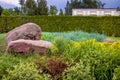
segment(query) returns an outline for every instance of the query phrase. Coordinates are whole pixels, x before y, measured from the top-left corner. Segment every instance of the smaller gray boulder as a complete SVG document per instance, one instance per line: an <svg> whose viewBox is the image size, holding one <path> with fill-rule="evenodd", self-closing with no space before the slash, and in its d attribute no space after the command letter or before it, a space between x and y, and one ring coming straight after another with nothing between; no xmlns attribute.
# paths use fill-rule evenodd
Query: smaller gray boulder
<svg viewBox="0 0 120 80"><path fill-rule="evenodd" d="M107 38L102 41L105 42L112 43L116 41L110 38Z"/></svg>
<svg viewBox="0 0 120 80"><path fill-rule="evenodd" d="M53 46L54 45L50 42L41 40L28 40L20 39L18 40L9 42L6 50L7 54L14 52L22 54L26 54L30 53L34 51L39 54L42 55L42 54L46 54L47 53L47 49Z"/></svg>
<svg viewBox="0 0 120 80"><path fill-rule="evenodd" d="M16 28L12 30L7 33L5 39L7 43L7 44L12 41L14 41L20 39L34 40L39 40L41 36L41 28L37 25L33 23L26 23L28 24L21 25L21 26Z"/></svg>

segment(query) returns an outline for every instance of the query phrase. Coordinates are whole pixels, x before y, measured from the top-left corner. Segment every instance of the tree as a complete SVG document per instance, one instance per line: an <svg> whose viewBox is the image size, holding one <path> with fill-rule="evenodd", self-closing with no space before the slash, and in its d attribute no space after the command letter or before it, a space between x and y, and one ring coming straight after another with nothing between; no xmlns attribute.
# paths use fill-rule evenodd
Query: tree
<svg viewBox="0 0 120 80"><path fill-rule="evenodd" d="M83 0L83 6L84 4L83 8L98 8L98 2L99 4L98 0Z"/></svg>
<svg viewBox="0 0 120 80"><path fill-rule="evenodd" d="M33 0L26 0L25 6L27 15L31 15L29 16L35 15L36 6L36 2Z"/></svg>
<svg viewBox="0 0 120 80"><path fill-rule="evenodd" d="M3 11L3 9L1 5L0 8L0 17Z"/></svg>
<svg viewBox="0 0 120 80"><path fill-rule="evenodd" d="M71 5L70 7L70 3L71 2L67 1L65 9L65 15L70 15Z"/></svg>
<svg viewBox="0 0 120 80"><path fill-rule="evenodd" d="M117 7L117 11L120 11L120 7Z"/></svg>
<svg viewBox="0 0 120 80"><path fill-rule="evenodd" d="M11 16L11 12L10 9L4 9L2 13L2 16Z"/></svg>
<svg viewBox="0 0 120 80"><path fill-rule="evenodd" d="M19 0L19 4L21 5L21 10L20 8L21 13L25 13L25 5L24 7L25 3L25 0Z"/></svg>
<svg viewBox="0 0 120 80"><path fill-rule="evenodd" d="M63 10L61 8L59 14L61 16L63 16Z"/></svg>
<svg viewBox="0 0 120 80"><path fill-rule="evenodd" d="M80 8L81 6L81 0L71 0L71 4L70 4L72 8Z"/></svg>
<svg viewBox="0 0 120 80"><path fill-rule="evenodd" d="M51 5L50 8L50 15L52 15L52 16L57 14L58 11L55 5Z"/></svg>
<svg viewBox="0 0 120 80"><path fill-rule="evenodd" d="M48 10L47 1L45 0L37 0L37 15L48 15Z"/></svg>
<svg viewBox="0 0 120 80"><path fill-rule="evenodd" d="M101 1L98 0L98 8L105 8L103 7L107 4L101 2Z"/></svg>
<svg viewBox="0 0 120 80"><path fill-rule="evenodd" d="M19 7L15 7L14 10L14 14L15 12L18 16L20 13L20 8Z"/></svg>

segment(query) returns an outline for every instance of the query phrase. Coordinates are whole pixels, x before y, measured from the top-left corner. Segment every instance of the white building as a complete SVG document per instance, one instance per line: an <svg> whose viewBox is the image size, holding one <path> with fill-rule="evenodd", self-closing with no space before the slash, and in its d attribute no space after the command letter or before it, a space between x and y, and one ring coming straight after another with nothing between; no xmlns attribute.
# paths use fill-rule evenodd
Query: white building
<svg viewBox="0 0 120 80"><path fill-rule="evenodd" d="M93 15L100 16L105 16L109 15L114 16L120 16L120 11L119 11L116 9L72 9L72 15L75 16L80 16L78 15L85 16L89 16Z"/></svg>

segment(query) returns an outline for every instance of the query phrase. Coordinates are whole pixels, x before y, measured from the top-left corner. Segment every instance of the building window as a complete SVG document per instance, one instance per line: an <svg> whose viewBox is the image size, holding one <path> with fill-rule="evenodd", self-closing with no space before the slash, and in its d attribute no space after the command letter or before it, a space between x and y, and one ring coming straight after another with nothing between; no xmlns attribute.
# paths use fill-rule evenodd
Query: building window
<svg viewBox="0 0 120 80"><path fill-rule="evenodd" d="M91 16L92 15L96 15L97 12L95 11L90 11Z"/></svg>
<svg viewBox="0 0 120 80"><path fill-rule="evenodd" d="M111 11L104 11L104 14L108 15L106 14L110 15L111 13Z"/></svg>
<svg viewBox="0 0 120 80"><path fill-rule="evenodd" d="M77 11L78 14L83 14L83 11Z"/></svg>

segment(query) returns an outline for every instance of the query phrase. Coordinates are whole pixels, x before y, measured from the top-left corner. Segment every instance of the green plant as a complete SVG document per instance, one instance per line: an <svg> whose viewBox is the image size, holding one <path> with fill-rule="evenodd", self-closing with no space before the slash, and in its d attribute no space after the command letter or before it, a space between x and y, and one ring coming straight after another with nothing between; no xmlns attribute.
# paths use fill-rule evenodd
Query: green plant
<svg viewBox="0 0 120 80"><path fill-rule="evenodd" d="M2 80L46 80L50 79L46 77L48 76L43 76L39 75L35 65L32 63L20 63L17 65L13 66L13 68L9 68L7 69L8 75L3 77ZM45 77L47 78L44 78Z"/></svg>
<svg viewBox="0 0 120 80"><path fill-rule="evenodd" d="M10 55L0 54L0 79L1 80L1 79L3 76L7 76L8 74L8 72L6 70L9 68L10 69L14 68L12 67L20 63L20 61L23 62L27 63L36 61L36 60L40 58L40 56L33 55L29 54L31 55L19 55L13 56L15 55Z"/></svg>
<svg viewBox="0 0 120 80"><path fill-rule="evenodd" d="M58 49L58 53L56 54L62 54L68 41L68 40L60 36L56 37L55 37L52 42Z"/></svg>
<svg viewBox="0 0 120 80"><path fill-rule="evenodd" d="M113 71L116 67L120 65L120 58L119 60L120 54L120 48L119 44L120 44L119 42L116 42L112 44L107 43L103 42L97 42L93 39L94 40L90 40L82 42L78 42L70 41L70 43L68 43L64 52L63 53L63 57L67 60L65 61L71 62L70 65L74 62L75 63L79 63L79 59L80 60L85 64L82 65L87 66L85 65L89 64L90 72L91 72L90 74L93 79L93 77L97 80L111 80L113 76Z"/></svg>
<svg viewBox="0 0 120 80"><path fill-rule="evenodd" d="M12 68L15 64L19 63L19 58L16 58L12 56L8 56L6 55L0 54L0 79L4 76L2 75L7 75L9 73L5 70L8 68Z"/></svg>
<svg viewBox="0 0 120 80"><path fill-rule="evenodd" d="M67 44L63 53L63 55L67 60L71 60L72 59L74 61L78 61L81 57L82 59L83 55L90 53L91 53L91 51L97 52L99 49L103 49L102 48L100 44L96 44L98 43L94 40L96 39L91 39L93 40L88 40L83 42L79 42L69 41L69 43Z"/></svg>
<svg viewBox="0 0 120 80"><path fill-rule="evenodd" d="M62 58L53 57L47 58L49 57L42 57L40 60L35 62L37 66L37 68L39 72L39 74L49 74L50 75L50 79L54 80L58 80L59 79L61 75L67 67L66 63L64 62Z"/></svg>
<svg viewBox="0 0 120 80"><path fill-rule="evenodd" d="M113 77L112 80L120 80L120 65L119 67L114 69Z"/></svg>
<svg viewBox="0 0 120 80"><path fill-rule="evenodd" d="M5 52L6 44L4 37L5 37L5 34L0 34L0 54L3 54Z"/></svg>
<svg viewBox="0 0 120 80"><path fill-rule="evenodd" d="M114 35L115 36L120 36L119 32L120 30L119 26L120 24L120 16L105 16L101 17L93 16L34 16L30 17L26 16L28 17L22 16L23 17L18 16L20 17L0 17L0 33L4 33L9 31L16 27L28 22L33 22L37 24L41 27L42 31L51 32L58 32L65 31L63 32L70 31L81 30L87 32L96 32L110 36Z"/></svg>
<svg viewBox="0 0 120 80"><path fill-rule="evenodd" d="M120 54L120 48L119 44L120 44L119 42L116 42L112 44L106 43L94 42L91 44L92 43L88 44L89 43L85 44L90 47L89 48L86 53L86 54L82 56L80 60L83 61L84 65L89 64L90 64L91 68L90 66L91 73L91 76L95 77L96 80L112 80L113 75L113 71L116 67L120 65L120 58L119 60ZM91 47L89 46L90 44L91 46Z"/></svg>
<svg viewBox="0 0 120 80"><path fill-rule="evenodd" d="M72 66L67 68L64 72L62 76L61 77L62 80L95 80L94 77L91 76L90 65L90 64L83 65L85 64L80 60L79 63L74 63L76 64Z"/></svg>

